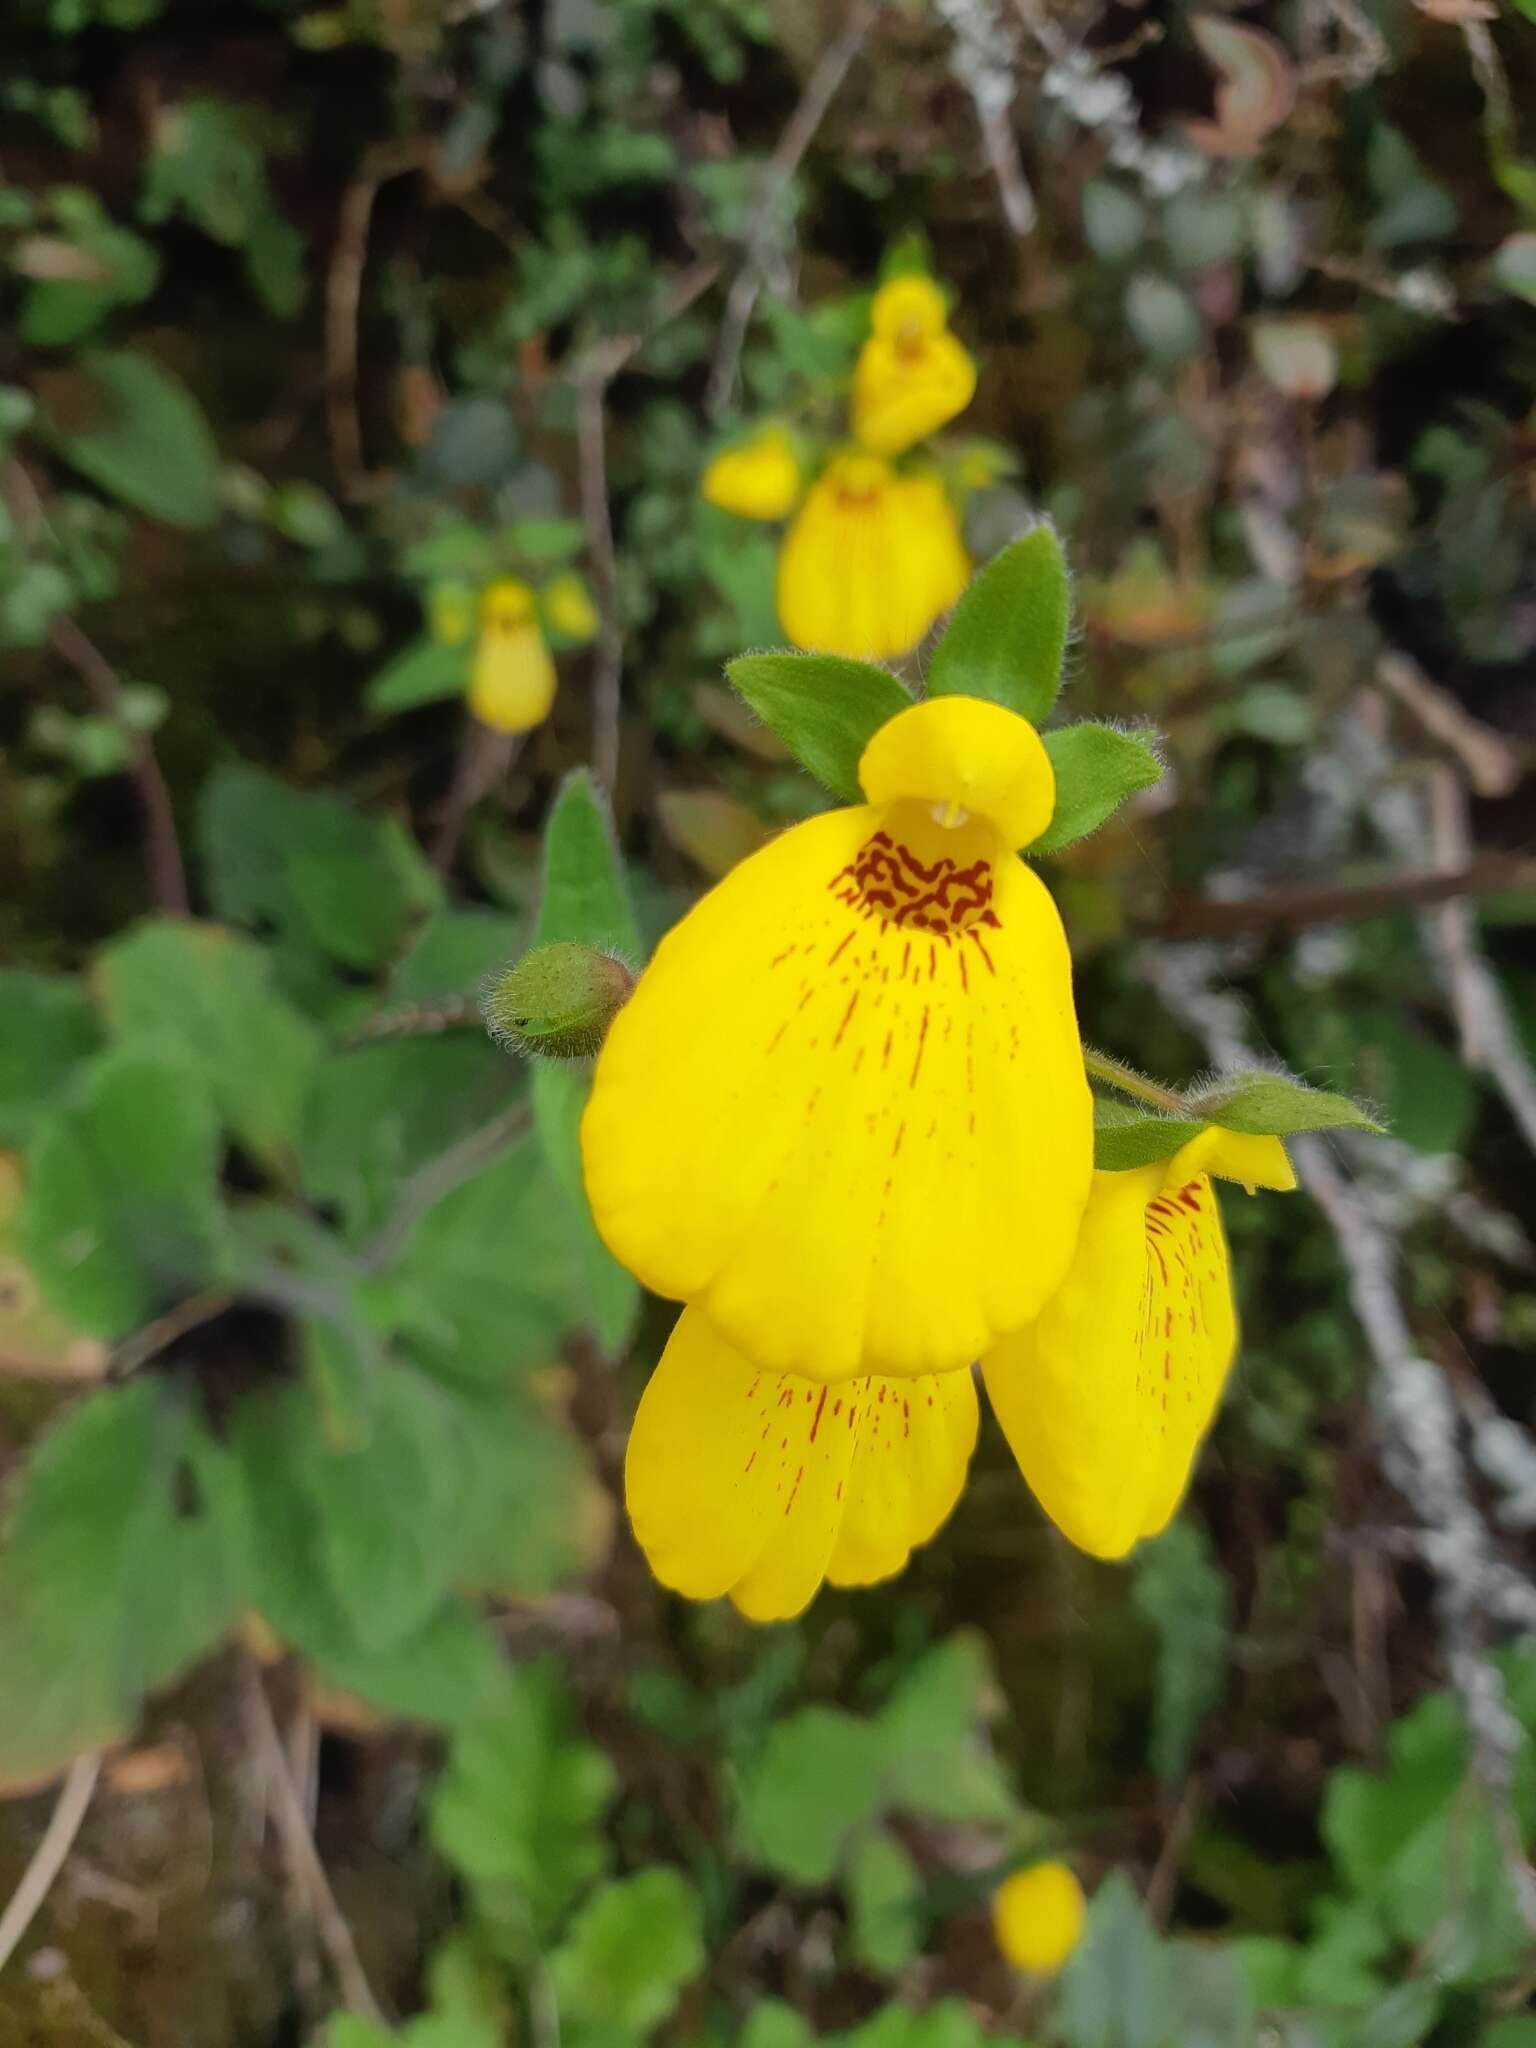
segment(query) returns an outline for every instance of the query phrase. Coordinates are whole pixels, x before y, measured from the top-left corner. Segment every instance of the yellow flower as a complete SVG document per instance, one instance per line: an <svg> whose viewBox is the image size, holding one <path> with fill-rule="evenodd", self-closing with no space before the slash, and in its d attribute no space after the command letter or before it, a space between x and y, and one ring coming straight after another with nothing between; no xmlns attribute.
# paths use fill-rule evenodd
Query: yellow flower
<svg viewBox="0 0 1536 2048"><path fill-rule="evenodd" d="M1277 1189L1295 1187L1294 1173L1279 1138L1243 1136L1211 1127L1165 1163L1127 1171L1096 1173L1070 1272L1037 1321L995 1345L982 1362L988 1394L1025 1477L1046 1512L1076 1545L1096 1556L1114 1559L1167 1525L1183 1494L1196 1452L1214 1415L1236 1348L1237 1330L1227 1249L1210 1175Z"/></svg>
<svg viewBox="0 0 1536 2048"><path fill-rule="evenodd" d="M847 452L835 456L809 493L786 537L779 556L777 592L781 624L794 645L861 658L880 659L909 652L966 587L971 571L956 516L939 480L931 475L901 477L881 458Z"/></svg>
<svg viewBox="0 0 1536 2048"><path fill-rule="evenodd" d="M859 763L865 802L801 822L735 867L666 937L613 1026L599 1059L582 1133L586 1184L597 1226L614 1253L657 1293L698 1304L730 1344L756 1365L821 1381L953 1371L1038 1314L1067 1273L1091 1172L1091 1107L1075 1020L1066 941L1050 894L1014 852L1041 832L1055 804L1051 764L1033 727L1001 706L951 694L905 708L876 732Z"/></svg>
<svg viewBox="0 0 1536 2048"><path fill-rule="evenodd" d="M501 579L487 586L481 597L481 629L474 657L468 699L470 712L483 724L505 735L533 729L548 716L555 694L557 672L537 621L534 594L527 585L512 579Z"/></svg>
<svg viewBox="0 0 1536 2048"><path fill-rule="evenodd" d="M587 587L578 575L567 573L552 580L541 593L543 615L548 627L572 642L590 640L597 630L598 617Z"/></svg>
<svg viewBox="0 0 1536 2048"><path fill-rule="evenodd" d="M977 1431L977 1399L969 1370L916 1379L858 1378L834 1387L762 1371L731 1348L697 1308L686 1308L641 1401L629 1441L625 1472L626 1502L638 1540L659 1582L695 1600L728 1595L748 1618L763 1622L790 1618L804 1609L824 1579L838 1586L865 1585L893 1576L948 1517L959 1496Z"/></svg>
<svg viewBox="0 0 1536 2048"><path fill-rule="evenodd" d="M1046 1861L1013 1874L994 1894L992 1909L995 1938L1004 1957L1018 1969L1045 1976L1059 1971L1080 1941L1086 1918L1086 1903L1080 1882L1070 1868L1059 1861Z"/></svg>
<svg viewBox="0 0 1536 2048"><path fill-rule="evenodd" d="M876 292L871 311L871 332L856 364L853 392L853 426L856 439L870 453L898 455L958 415L970 402L976 386L976 367L966 350L948 330L944 298L931 278L907 275L893 280Z"/></svg>
<svg viewBox="0 0 1536 2048"><path fill-rule="evenodd" d="M770 425L759 430L748 440L716 456L706 468L700 486L705 501L739 517L772 522L789 516L799 497L801 485L800 465L792 442L784 428Z"/></svg>

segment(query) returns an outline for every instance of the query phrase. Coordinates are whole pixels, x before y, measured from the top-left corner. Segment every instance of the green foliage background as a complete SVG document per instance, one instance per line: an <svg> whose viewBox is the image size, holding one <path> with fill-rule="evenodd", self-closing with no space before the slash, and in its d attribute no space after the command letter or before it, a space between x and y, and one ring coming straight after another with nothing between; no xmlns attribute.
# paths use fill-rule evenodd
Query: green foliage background
<svg viewBox="0 0 1536 2048"><path fill-rule="evenodd" d="M0 61L0 1414L0 1899L21 1876L70 1760L113 1744L78 1849L0 1984L0 2041L190 2048L693 2044L1093 2048L1532 2048L1533 1502L1536 613L1536 34L1530 4L1246 8L1237 55L1184 7L1020 10L987 0L542 0L474 8L430 0L11 0ZM512 1063L477 1027L476 989L531 942L572 939L638 959L713 874L826 799L795 758L845 794L859 739L903 687L849 663L824 677L840 719L792 731L773 600L774 537L700 503L697 478L718 442L767 413L831 430L881 267L927 259L951 289L993 458L965 508L978 562L1049 515L1076 575L1073 611L1021 621L1032 659L996 690L1068 691L1056 761L1096 788L1037 849L1072 935L1085 1031L1134 1067L1186 1080L1212 1052L1150 988L1159 961L1239 1002L1251 1054L1378 1106L1391 1139L1332 1142L1391 1241L1413 1338L1454 1396L1442 1434L1500 1570L1501 1600L1450 1613L1329 1228L1303 1196L1229 1204L1246 1338L1234 1388L1182 1519L1126 1569L1091 1565L1053 1536L989 1428L957 1517L896 1587L821 1597L802 1622L766 1632L655 1589L616 1512L626 1422L668 1325L596 1239L575 1170L584 1069ZM554 718L488 777L459 707L469 651L432 633L442 590L581 574L606 620L595 649L564 645ZM1087 1938L1057 1985L1022 1984L995 1953L986 1902L1003 1874L1044 1854L1068 1857L1094 1894ZM358 1968L340 1963L257 1760L267 1713L286 1742ZM1171 1126L1145 1117L1100 1135L1121 1163L1165 1154ZM968 647L957 637L904 676L941 690ZM613 656L620 656L619 776L603 789ZM1169 771L1155 792L1126 728L1153 724ZM1508 1712L1467 1729L1485 1680Z"/></svg>

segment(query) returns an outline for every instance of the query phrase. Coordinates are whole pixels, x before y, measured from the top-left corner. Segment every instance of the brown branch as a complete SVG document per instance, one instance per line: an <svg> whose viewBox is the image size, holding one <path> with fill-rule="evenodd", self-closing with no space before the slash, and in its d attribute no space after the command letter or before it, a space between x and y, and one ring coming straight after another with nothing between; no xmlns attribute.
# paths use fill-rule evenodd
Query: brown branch
<svg viewBox="0 0 1536 2048"><path fill-rule="evenodd" d="M1226 900L1200 897L1176 898L1152 935L1167 939L1218 938L1274 928L1298 931L1325 924L1358 922L1406 909L1420 909L1463 897L1536 887L1536 858L1512 853L1489 853L1476 856L1456 871L1437 869L1398 872L1364 884L1325 886L1301 886Z"/></svg>
<svg viewBox="0 0 1536 2048"><path fill-rule="evenodd" d="M1433 682L1413 659L1391 651L1380 656L1375 672L1378 683L1408 710L1425 732L1457 755L1475 794L1495 799L1510 794L1520 782L1530 762L1532 751L1470 715L1445 689Z"/></svg>
<svg viewBox="0 0 1536 2048"><path fill-rule="evenodd" d="M67 1859L89 1807L102 1763L99 1749L79 1757L71 1764L45 1831L0 1919L0 1970L5 1965L23 1938Z"/></svg>
<svg viewBox="0 0 1536 2048"><path fill-rule="evenodd" d="M102 713L121 728L130 749L130 764L145 822L147 861L152 897L158 909L167 915L186 916L190 906L185 870L169 790L149 735L133 727L124 715L122 685L116 671L86 634L68 617L60 617L50 627L50 645L81 675Z"/></svg>
<svg viewBox="0 0 1536 2048"><path fill-rule="evenodd" d="M719 273L716 264L699 264L684 273L666 295L654 322L644 331L610 338L587 353L576 369L579 489L599 620L593 658L591 767L598 781L612 795L618 770L623 646L614 537L607 482L606 405L608 386L657 329L680 315L708 289Z"/></svg>
<svg viewBox="0 0 1536 2048"><path fill-rule="evenodd" d="M332 458L343 491L351 497L367 491L377 480L369 477L365 464L357 399L358 375L358 323L372 214L379 190L385 182L424 166L430 159L430 144L422 138L378 145L366 152L360 169L343 196L326 284L325 307L326 420Z"/></svg>
<svg viewBox="0 0 1536 2048"><path fill-rule="evenodd" d="M845 78L881 12L884 0L855 0L842 31L823 52L769 162L747 238L742 265L730 288L706 393L705 408L712 421L722 416L729 402L746 333L765 279L766 268L787 190Z"/></svg>
<svg viewBox="0 0 1536 2048"><path fill-rule="evenodd" d="M340 1990L348 2009L384 2026L386 2018L370 1987L349 1926L338 1905L313 1840L301 1793L295 1782L288 1755L273 1718L260 1673L253 1665L249 1670L244 1702L246 1725L265 1775L272 1809L295 1879L306 1895L320 1940L332 1964Z"/></svg>

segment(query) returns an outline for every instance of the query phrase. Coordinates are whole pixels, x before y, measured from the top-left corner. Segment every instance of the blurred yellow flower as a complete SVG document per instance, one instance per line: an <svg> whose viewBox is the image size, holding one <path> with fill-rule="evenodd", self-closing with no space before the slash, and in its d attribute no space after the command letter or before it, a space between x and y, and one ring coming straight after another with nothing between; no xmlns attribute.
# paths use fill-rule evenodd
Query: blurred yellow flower
<svg viewBox="0 0 1536 2048"><path fill-rule="evenodd" d="M976 371L972 358L948 329L945 301L937 285L927 276L911 275L895 278L876 292L871 309L871 330L856 364L853 391L853 430L860 445L871 453L890 456L902 453L961 413L975 395Z"/></svg>
<svg viewBox="0 0 1536 2048"><path fill-rule="evenodd" d="M1183 1495L1196 1452L1212 1419L1236 1350L1237 1334L1228 1252L1210 1176L1281 1190L1296 1186L1282 1141L1208 1128L1165 1163L1126 1171L1096 1172L1071 1270L1036 1322L995 1344L982 1361L988 1394L1024 1475L1044 1509L1074 1544L1096 1556L1114 1559L1166 1526Z"/></svg>
<svg viewBox="0 0 1536 2048"><path fill-rule="evenodd" d="M764 1623L801 1613L824 1580L840 1586L867 1585L896 1574L947 1518L960 1495L977 1431L977 1398L970 1370L914 1379L855 1378L834 1387L762 1371L730 1347L697 1308L685 1308L639 1406L625 1458L626 1503L637 1538L659 1582L695 1600L729 1596L746 1617Z"/></svg>
<svg viewBox="0 0 1536 2048"><path fill-rule="evenodd" d="M586 1184L597 1226L613 1252L657 1293L701 1306L727 1342L755 1365L820 1381L953 1371L1038 1314L1067 1274L1091 1173L1091 1107L1072 1002L1070 962L1059 918L1045 886L1013 853L1041 832L1055 805L1051 763L1032 725L997 705L951 694L908 707L875 732L859 764L866 804L827 812L793 827L733 869L665 938L604 1043L582 1129Z"/></svg>
<svg viewBox="0 0 1536 2048"><path fill-rule="evenodd" d="M1002 1954L1016 1969L1047 1976L1060 1970L1080 1942L1086 1918L1086 1902L1082 1888L1072 1869L1060 1861L1045 1861L1016 1873L1000 1885L992 1900L994 1934Z"/></svg>
<svg viewBox="0 0 1536 2048"><path fill-rule="evenodd" d="M556 669L538 623L534 591L515 579L501 579L485 587L480 600L480 631L472 666L468 703L472 715L489 728L505 734L521 733L539 725L548 715L555 697Z"/></svg>
<svg viewBox="0 0 1536 2048"><path fill-rule="evenodd" d="M543 616L548 627L571 641L588 641L597 631L598 618L590 593L581 578L572 572L554 578L540 593Z"/></svg>
<svg viewBox="0 0 1536 2048"><path fill-rule="evenodd" d="M909 652L964 590L971 571L956 515L939 479L931 475L901 476L880 457L845 450L834 457L807 496L783 543L778 564L778 611L785 632L796 646L860 658L881 659Z"/></svg>
<svg viewBox="0 0 1536 2048"><path fill-rule="evenodd" d="M753 520L774 521L788 517L800 496L801 468L791 438L781 426L769 425L756 432L750 439L716 456L706 468L700 487L704 500L727 512Z"/></svg>

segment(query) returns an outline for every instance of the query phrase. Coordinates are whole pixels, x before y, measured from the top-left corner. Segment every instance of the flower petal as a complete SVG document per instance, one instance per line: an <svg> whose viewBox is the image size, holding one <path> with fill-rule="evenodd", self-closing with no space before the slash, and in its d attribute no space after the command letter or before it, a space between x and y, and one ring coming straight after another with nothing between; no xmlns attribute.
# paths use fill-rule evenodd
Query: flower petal
<svg viewBox="0 0 1536 2048"><path fill-rule="evenodd" d="M792 441L782 427L768 426L734 448L726 449L709 463L700 482L700 493L707 502L735 516L762 521L776 521L788 516L798 499L801 485L800 464Z"/></svg>
<svg viewBox="0 0 1536 2048"><path fill-rule="evenodd" d="M865 1583L902 1569L914 1545L929 1538L959 1497L977 1421L969 1371L927 1381L855 1380L837 1388L762 1372L734 1351L695 1309L683 1312L639 1406L625 1459L626 1501L637 1539L660 1582L693 1599L729 1596L752 1620L783 1620L803 1610L829 1572L836 1583Z"/></svg>
<svg viewBox="0 0 1536 2048"><path fill-rule="evenodd" d="M940 484L933 478L897 478L887 463L870 456L846 454L834 458L810 491L785 538L778 564L777 601L783 629L795 645L859 658L882 659L910 651L964 588L970 570L954 511Z"/></svg>
<svg viewBox="0 0 1536 2048"><path fill-rule="evenodd" d="M556 688L556 670L549 650L536 623L500 624L488 618L483 626L474 657L467 703L473 716L491 729L506 734L525 732L542 723L552 709Z"/></svg>
<svg viewBox="0 0 1536 2048"><path fill-rule="evenodd" d="M1070 962L1056 910L1043 886L979 819L946 832L922 805L837 810L795 827L735 868L664 940L605 1042L582 1130L587 1189L598 1226L613 1252L657 1293L697 1302L738 1349L767 1368L824 1380L953 1370L1038 1313L1065 1274L1090 1180L1091 1112L1071 999Z"/></svg>
<svg viewBox="0 0 1536 2048"><path fill-rule="evenodd" d="M995 1345L982 1362L989 1396L1026 1479L1047 1513L1073 1542L1096 1556L1117 1557L1167 1524L1182 1495L1195 1454L1211 1420L1236 1348L1236 1325L1226 1244L1211 1183L1203 1174L1167 1191L1162 1167L1096 1174L1071 1272L1036 1323Z"/></svg>
<svg viewBox="0 0 1536 2048"><path fill-rule="evenodd" d="M848 1481L845 1510L826 1576L838 1586L867 1585L896 1574L905 1566L912 1549L930 1540L952 1511L960 1496L978 1431L979 1415L973 1374L969 1368L915 1380L873 1380L861 1383L867 1390L855 1456Z"/></svg>
<svg viewBox="0 0 1536 2048"><path fill-rule="evenodd" d="M1025 847L1043 831L1055 807L1055 779L1050 759L1034 727L1017 714L989 701L949 694L926 700L899 711L880 726L868 743L859 763L860 784L871 803L881 804L905 797L940 806L952 803L991 821L1009 848Z"/></svg>
<svg viewBox="0 0 1536 2048"><path fill-rule="evenodd" d="M888 337L873 333L863 346L855 371L852 408L853 431L860 445L872 453L890 456L902 453L956 417L973 399L977 380L975 363L963 346L947 329L928 336L912 332Z"/></svg>

